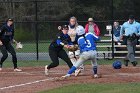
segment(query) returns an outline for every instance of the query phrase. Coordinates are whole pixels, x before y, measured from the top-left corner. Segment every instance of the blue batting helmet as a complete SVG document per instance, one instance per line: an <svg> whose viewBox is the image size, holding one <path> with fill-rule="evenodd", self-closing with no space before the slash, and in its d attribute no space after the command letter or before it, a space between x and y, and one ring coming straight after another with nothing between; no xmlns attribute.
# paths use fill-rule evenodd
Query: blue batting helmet
<svg viewBox="0 0 140 93"><path fill-rule="evenodd" d="M114 69L119 69L123 66L122 65L121 61L115 60L117 61L114 61L112 66L113 66Z"/></svg>

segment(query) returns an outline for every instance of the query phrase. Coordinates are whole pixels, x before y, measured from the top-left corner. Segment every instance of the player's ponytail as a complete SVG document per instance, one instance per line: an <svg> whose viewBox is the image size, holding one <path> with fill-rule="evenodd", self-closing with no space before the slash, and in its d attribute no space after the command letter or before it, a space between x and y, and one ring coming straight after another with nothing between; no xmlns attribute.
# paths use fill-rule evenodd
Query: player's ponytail
<svg viewBox="0 0 140 93"><path fill-rule="evenodd" d="M84 37L86 43L88 44L88 42L85 36L85 34L81 35Z"/></svg>

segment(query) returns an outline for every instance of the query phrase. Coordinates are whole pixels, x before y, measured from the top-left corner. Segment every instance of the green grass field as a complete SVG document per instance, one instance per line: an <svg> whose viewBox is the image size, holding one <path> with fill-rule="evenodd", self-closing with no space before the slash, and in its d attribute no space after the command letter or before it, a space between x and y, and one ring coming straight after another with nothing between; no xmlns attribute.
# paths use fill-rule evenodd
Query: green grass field
<svg viewBox="0 0 140 93"><path fill-rule="evenodd" d="M34 43L23 43L23 48L21 49L16 50L16 52L23 53L21 52L26 53L32 53L36 52L36 44ZM50 43L39 43L39 50L38 48L39 52L48 52L48 48ZM105 51L106 50L107 52L107 48L99 48L96 50L100 51L98 50L103 51L104 50ZM107 45L111 43L109 43L100 43L97 45ZM15 45L14 46L15 48Z"/></svg>
<svg viewBox="0 0 140 93"><path fill-rule="evenodd" d="M39 92L40 93L140 93L140 83L123 83L119 84L121 83L117 83L115 84L78 84L66 86L60 88L52 89L47 91Z"/></svg>
<svg viewBox="0 0 140 93"><path fill-rule="evenodd" d="M36 52L36 44L34 43L23 43L23 48L15 51L19 52L30 53L32 53ZM39 52L48 52L48 48L50 43L39 43L39 48L38 46L39 50L38 48ZM15 48L15 45L14 46Z"/></svg>
<svg viewBox="0 0 140 93"><path fill-rule="evenodd" d="M18 61L19 68L20 67L31 67L44 66L51 63L51 61ZM100 59L99 61L98 59L98 64L101 65L107 65L112 64L112 62L116 59L112 60L106 60ZM3 66L7 68L8 67L12 67L13 64L12 61L5 61L3 65ZM60 60L60 65L62 65L66 64L64 61ZM92 64L90 63L92 62L88 61L83 64Z"/></svg>
<svg viewBox="0 0 140 93"><path fill-rule="evenodd" d="M52 61L37 61L39 62L35 61L18 61L18 66L21 67L31 67L44 66L50 63ZM13 65L12 61L5 61L3 65L4 68L8 68L13 67Z"/></svg>
<svg viewBox="0 0 140 93"><path fill-rule="evenodd" d="M26 52L24 53L28 52L26 53L31 52L36 52L36 44L37 43L33 42L28 43L30 42L26 43L28 42L24 43L26 42L21 43L23 44L23 49L17 50L15 51L20 52ZM48 48L50 43L50 41L43 42L42 40L43 43L39 43L39 52L48 52ZM102 40L108 40L111 38L107 37L101 37ZM108 45L108 43L98 43L98 45ZM102 49L104 48L99 48L97 49L102 51L103 50L107 50L107 48ZM109 44L110 44L110 43L109 42ZM15 47L15 44L14 45Z"/></svg>

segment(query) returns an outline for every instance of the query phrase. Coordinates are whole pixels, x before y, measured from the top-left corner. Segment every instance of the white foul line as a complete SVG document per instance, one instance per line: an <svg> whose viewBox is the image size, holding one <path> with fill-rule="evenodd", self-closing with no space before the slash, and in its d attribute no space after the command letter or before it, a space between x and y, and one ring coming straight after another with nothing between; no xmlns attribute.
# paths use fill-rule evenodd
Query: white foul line
<svg viewBox="0 0 140 93"><path fill-rule="evenodd" d="M21 87L22 86L34 84L47 81L56 79L54 78L50 78L48 79L39 80L35 81L26 83L15 85L4 87L0 88L0 90L8 89L17 87Z"/></svg>

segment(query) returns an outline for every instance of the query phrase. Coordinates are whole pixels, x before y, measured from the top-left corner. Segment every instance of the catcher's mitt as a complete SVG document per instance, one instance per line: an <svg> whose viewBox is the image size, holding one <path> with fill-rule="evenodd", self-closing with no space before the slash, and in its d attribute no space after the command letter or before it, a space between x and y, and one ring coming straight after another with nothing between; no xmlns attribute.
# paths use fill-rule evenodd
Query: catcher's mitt
<svg viewBox="0 0 140 93"><path fill-rule="evenodd" d="M73 45L69 47L68 50L69 51L73 52L74 51L78 50L78 45Z"/></svg>

